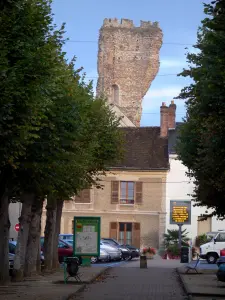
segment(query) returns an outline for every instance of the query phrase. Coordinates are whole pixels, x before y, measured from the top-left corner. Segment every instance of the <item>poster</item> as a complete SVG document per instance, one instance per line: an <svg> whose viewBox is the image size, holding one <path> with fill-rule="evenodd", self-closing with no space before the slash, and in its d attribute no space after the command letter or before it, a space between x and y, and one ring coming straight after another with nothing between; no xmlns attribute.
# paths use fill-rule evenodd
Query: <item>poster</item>
<svg viewBox="0 0 225 300"><path fill-rule="evenodd" d="M99 256L100 254L100 218L98 217L74 217L74 255L91 256Z"/></svg>

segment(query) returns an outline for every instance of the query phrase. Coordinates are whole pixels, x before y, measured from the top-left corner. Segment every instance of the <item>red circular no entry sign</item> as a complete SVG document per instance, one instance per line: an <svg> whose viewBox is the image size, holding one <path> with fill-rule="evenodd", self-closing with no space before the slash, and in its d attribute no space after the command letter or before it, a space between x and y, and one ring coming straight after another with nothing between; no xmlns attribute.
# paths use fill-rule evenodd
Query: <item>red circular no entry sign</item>
<svg viewBox="0 0 225 300"><path fill-rule="evenodd" d="M14 228L16 232L17 231L18 232L20 228L20 224L16 224Z"/></svg>

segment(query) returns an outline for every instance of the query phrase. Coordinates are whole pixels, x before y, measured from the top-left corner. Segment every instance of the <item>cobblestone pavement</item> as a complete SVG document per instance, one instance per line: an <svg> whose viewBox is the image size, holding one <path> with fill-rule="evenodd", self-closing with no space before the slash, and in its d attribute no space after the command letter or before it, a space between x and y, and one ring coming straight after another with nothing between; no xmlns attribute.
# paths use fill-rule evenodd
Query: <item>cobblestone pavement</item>
<svg viewBox="0 0 225 300"><path fill-rule="evenodd" d="M158 300L181 300L188 299L185 294L179 281L177 274L175 270L176 264L158 259L157 261L152 262L148 262L148 269L139 269L139 261L129 263L129 268L125 267L126 265L119 267L112 268L106 275L94 283L87 286L85 290L72 298L74 300L91 300L95 299L102 300L151 300L151 299Z"/></svg>

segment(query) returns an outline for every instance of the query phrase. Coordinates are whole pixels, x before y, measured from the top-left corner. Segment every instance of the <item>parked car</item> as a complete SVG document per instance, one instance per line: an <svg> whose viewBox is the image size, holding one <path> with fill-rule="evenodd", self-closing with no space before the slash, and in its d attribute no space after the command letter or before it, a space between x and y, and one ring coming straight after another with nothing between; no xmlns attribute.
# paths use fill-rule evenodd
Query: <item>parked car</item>
<svg viewBox="0 0 225 300"><path fill-rule="evenodd" d="M67 243L72 247L73 247L73 240L72 240L66 239L68 240L62 240Z"/></svg>
<svg viewBox="0 0 225 300"><path fill-rule="evenodd" d="M125 245L121 245L125 247L131 251L131 254L132 258L136 258L140 257L140 249L137 248L133 246L127 244Z"/></svg>
<svg viewBox="0 0 225 300"><path fill-rule="evenodd" d="M100 250L100 256L98 257L91 257L91 263L95 263L99 261L103 262L107 262L110 261L110 257L109 253L105 250L101 248L101 249ZM100 245L100 247L104 246L102 245Z"/></svg>
<svg viewBox="0 0 225 300"><path fill-rule="evenodd" d="M73 234L59 234L59 239L67 242L67 240L73 240Z"/></svg>
<svg viewBox="0 0 225 300"><path fill-rule="evenodd" d="M59 263L62 263L64 259L64 257L69 257L73 256L73 247L67 243L59 239L58 246L58 253ZM41 237L41 249L44 253L44 247L43 249L44 243L44 237Z"/></svg>
<svg viewBox="0 0 225 300"><path fill-rule="evenodd" d="M14 263L14 258L15 254L8 253L10 254L8 255L9 261L9 275L12 276L13 267Z"/></svg>
<svg viewBox="0 0 225 300"><path fill-rule="evenodd" d="M225 230L220 230L216 232L213 232L212 235L212 240L200 246L200 258L205 259L206 259L209 264L215 264L220 255L220 251L225 248Z"/></svg>
<svg viewBox="0 0 225 300"><path fill-rule="evenodd" d="M134 257L138 257L136 256L137 254L135 253L135 254L131 252L135 252L132 249L130 249L124 245L120 245L116 240L109 238L103 238L101 241L105 243L107 243L115 247L119 248L122 252L122 258L125 260L130 260Z"/></svg>
<svg viewBox="0 0 225 300"><path fill-rule="evenodd" d="M100 241L100 246L102 250L104 250L109 254L110 258L110 260L120 261L122 258L122 254L121 250L111 245L101 242Z"/></svg>

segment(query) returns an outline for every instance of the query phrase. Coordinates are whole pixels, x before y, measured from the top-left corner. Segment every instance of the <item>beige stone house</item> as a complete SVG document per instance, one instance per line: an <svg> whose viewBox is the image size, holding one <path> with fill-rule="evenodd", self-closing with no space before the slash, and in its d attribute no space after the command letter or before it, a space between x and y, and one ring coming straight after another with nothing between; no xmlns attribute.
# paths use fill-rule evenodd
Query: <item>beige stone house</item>
<svg viewBox="0 0 225 300"><path fill-rule="evenodd" d="M143 246L147 246L158 247L165 231L165 225L166 216L165 207L166 177L168 169L168 164L167 139L160 137L160 127L128 127L120 129L124 132L126 141L125 145L126 149L125 156L122 162L116 166L112 167L105 177L102 178L103 189L99 189L93 188L89 190L83 190L80 195L72 201L65 201L61 223L61 233L72 233L73 223L74 216L100 216L102 224L101 237L109 237L117 239L120 243L131 244L138 247Z"/></svg>

